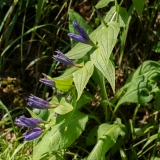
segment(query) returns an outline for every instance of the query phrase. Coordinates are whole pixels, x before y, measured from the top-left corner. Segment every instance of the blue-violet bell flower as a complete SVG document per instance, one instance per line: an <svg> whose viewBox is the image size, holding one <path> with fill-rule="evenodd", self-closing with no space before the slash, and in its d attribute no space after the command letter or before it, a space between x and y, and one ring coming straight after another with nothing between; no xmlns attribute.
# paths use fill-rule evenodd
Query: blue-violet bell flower
<svg viewBox="0 0 160 160"><path fill-rule="evenodd" d="M16 118L15 124L19 126L22 126L30 128L34 128L38 126L39 124L44 122L45 121L34 118L27 118L23 115L21 116L17 119Z"/></svg>
<svg viewBox="0 0 160 160"><path fill-rule="evenodd" d="M53 55L53 58L57 61L67 65L75 66L75 63L61 52L62 51L56 50L58 51L54 51L58 54L57 55Z"/></svg>
<svg viewBox="0 0 160 160"><path fill-rule="evenodd" d="M39 80L39 81L44 84L48 86L53 88L54 86L55 88L55 83L51 80L46 77L42 78Z"/></svg>
<svg viewBox="0 0 160 160"><path fill-rule="evenodd" d="M52 107L51 104L50 104L46 101L33 95L29 96L29 97L27 105L34 108L41 109L47 109Z"/></svg>
<svg viewBox="0 0 160 160"><path fill-rule="evenodd" d="M29 141L37 138L42 134L42 129L38 127L37 127L35 128L34 128L24 133L23 132L24 139L25 141Z"/></svg>
<svg viewBox="0 0 160 160"><path fill-rule="evenodd" d="M71 33L66 34L71 38L79 42L86 44L92 45L93 43L90 39L88 35L84 29L75 21L73 21L73 25L79 34L79 35Z"/></svg>

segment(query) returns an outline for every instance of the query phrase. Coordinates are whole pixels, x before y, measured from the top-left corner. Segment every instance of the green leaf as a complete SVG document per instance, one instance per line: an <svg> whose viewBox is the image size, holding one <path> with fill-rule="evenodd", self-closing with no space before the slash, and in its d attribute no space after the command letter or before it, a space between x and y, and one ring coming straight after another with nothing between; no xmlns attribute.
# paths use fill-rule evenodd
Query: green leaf
<svg viewBox="0 0 160 160"><path fill-rule="evenodd" d="M104 123L99 126L98 133L98 141L89 155L87 159L88 160L98 160L102 158L105 154L116 142L118 138L118 136L123 134L123 132L119 125L114 124L110 125L111 124Z"/></svg>
<svg viewBox="0 0 160 160"><path fill-rule="evenodd" d="M153 97L152 93L156 86L156 84L148 80L146 76L142 75L140 76L139 76L133 79L130 83L127 89L127 91L124 96L120 99L117 105L118 106L123 103L127 102L143 104L149 102L152 98Z"/></svg>
<svg viewBox="0 0 160 160"><path fill-rule="evenodd" d="M110 84L112 88L113 92L115 92L115 69L111 61L106 60L106 57L105 56L99 48L98 49L94 51L94 52L91 56L91 60L93 63L101 72L106 78Z"/></svg>
<svg viewBox="0 0 160 160"><path fill-rule="evenodd" d="M127 81L128 84L132 79L134 79L138 76L140 75L144 75L149 79L153 80L157 79L158 81L160 74L160 64L154 61L149 60L144 62L143 61L143 65L142 63L134 73L130 75Z"/></svg>
<svg viewBox="0 0 160 160"><path fill-rule="evenodd" d="M128 21L129 16L127 11L126 8L120 7L119 6L119 10L118 14L119 12L118 21L120 25L121 26L125 27Z"/></svg>
<svg viewBox="0 0 160 160"><path fill-rule="evenodd" d="M106 59L109 60L110 56L115 45L117 40L117 37L119 33L120 29L118 24L114 22L110 22L109 24L108 22L108 26L106 29L106 26L103 26L99 31L96 36L97 36L97 39L99 47L104 54L106 55Z"/></svg>
<svg viewBox="0 0 160 160"><path fill-rule="evenodd" d="M64 79L73 78L73 73L80 68L77 67L72 67L66 70L65 71L61 76L57 77L55 78L57 79L61 79L59 80Z"/></svg>
<svg viewBox="0 0 160 160"><path fill-rule="evenodd" d="M144 6L144 5L146 2L146 0L132 0L135 8L139 16L141 16Z"/></svg>
<svg viewBox="0 0 160 160"><path fill-rule="evenodd" d="M77 44L77 45L73 47L70 51L66 53L66 57L67 56L71 59L80 59L81 58L86 54L91 51L92 47L92 46L80 43Z"/></svg>
<svg viewBox="0 0 160 160"><path fill-rule="evenodd" d="M56 107L54 111L59 114L62 115L67 113L73 110L73 106L66 101L64 97L63 96L57 108Z"/></svg>
<svg viewBox="0 0 160 160"><path fill-rule="evenodd" d="M120 27L125 27L126 23L127 25L128 17L129 17L128 13L126 9L122 7L119 7L117 10L115 6L113 6L107 13L104 19L104 20L106 23L110 22L114 22L118 23Z"/></svg>
<svg viewBox="0 0 160 160"><path fill-rule="evenodd" d="M40 109L34 109L33 112L34 113L43 120L45 121L49 119L48 118L50 114L51 113L47 110L49 109L42 109L44 110Z"/></svg>
<svg viewBox="0 0 160 160"><path fill-rule="evenodd" d="M88 82L90 77L92 76L94 69L93 63L90 61L88 61L83 68L81 68L75 72L73 74L73 78L78 94L77 100L79 99L85 87Z"/></svg>
<svg viewBox="0 0 160 160"><path fill-rule="evenodd" d="M55 82L56 88L57 88L62 91L66 92L70 89L71 89L73 85L72 86L73 79L71 78L65 79L53 78L51 79Z"/></svg>
<svg viewBox="0 0 160 160"><path fill-rule="evenodd" d="M93 47L89 45L81 43L78 43L77 45L73 47L70 51L66 53L66 57L67 56L71 59L76 59L76 60L81 58L85 55L91 53L93 49ZM102 26L101 24L99 27L92 32L89 36L92 41L96 44L97 39L95 35L98 33Z"/></svg>
<svg viewBox="0 0 160 160"><path fill-rule="evenodd" d="M100 0L96 5L96 7L97 9L105 7L109 4L108 3L113 1L115 0Z"/></svg>
<svg viewBox="0 0 160 160"><path fill-rule="evenodd" d="M49 152L58 151L61 149L67 148L69 146L80 136L82 132L85 128L86 123L88 120L88 116L84 114L79 112L75 112L70 121L66 123L65 120L62 121L56 125L51 127L44 135L36 144L33 149L33 160L37 160L41 158L42 155L44 155Z"/></svg>

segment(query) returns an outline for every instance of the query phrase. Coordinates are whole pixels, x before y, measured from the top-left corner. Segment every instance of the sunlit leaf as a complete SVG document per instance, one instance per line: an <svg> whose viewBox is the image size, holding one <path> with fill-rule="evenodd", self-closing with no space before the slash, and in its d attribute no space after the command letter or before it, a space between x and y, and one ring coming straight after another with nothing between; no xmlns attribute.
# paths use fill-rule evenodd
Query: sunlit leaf
<svg viewBox="0 0 160 160"><path fill-rule="evenodd" d="M117 35L118 37L119 31L120 29L118 24L114 22L110 22L109 24L108 22L108 27L104 26L100 29L96 36L97 36L97 39L99 47L104 54L106 55L106 59L109 60L110 56L115 45L117 40Z"/></svg>
<svg viewBox="0 0 160 160"><path fill-rule="evenodd" d="M65 120L62 121L56 125L51 127L46 133L35 145L33 152L33 160L41 159L39 158L43 155L44 155L49 152L57 151L61 149L63 149L71 145L80 135L84 129L87 121L88 120L88 116L84 114L79 112L75 112L70 121L66 123Z"/></svg>
<svg viewBox="0 0 160 160"><path fill-rule="evenodd" d="M110 84L114 93L115 90L115 70L114 66L110 60L108 61L105 56L101 51L99 48L98 49L94 51L94 52L91 56L91 60L93 63L101 72L106 78Z"/></svg>
<svg viewBox="0 0 160 160"><path fill-rule="evenodd" d="M79 99L85 87L88 82L90 77L92 76L94 68L93 63L90 61L89 61L83 66L85 67L81 68L75 72L73 74L73 78L78 94L77 100L78 99Z"/></svg>
<svg viewBox="0 0 160 160"><path fill-rule="evenodd" d="M124 133L120 127L119 125L113 124L112 125L110 124L104 123L99 126L98 133L98 140L96 144L91 152L87 158L87 160L97 160L101 159L110 148L115 144L117 140L119 135L123 135Z"/></svg>
<svg viewBox="0 0 160 160"><path fill-rule="evenodd" d="M98 8L102 8L108 5L108 3L113 1L115 0L100 0L96 5L97 10Z"/></svg>
<svg viewBox="0 0 160 160"><path fill-rule="evenodd" d="M66 101L64 97L63 97L60 102L57 108L56 107L54 111L59 114L62 115L67 113L73 110L73 106Z"/></svg>
<svg viewBox="0 0 160 160"><path fill-rule="evenodd" d="M124 96L120 99L117 105L117 106L123 103L127 102L143 104L149 102L153 97L152 92L157 88L155 82L154 84L152 80L152 82L148 80L146 76L142 75L141 76L135 77L130 83L127 89L127 91Z"/></svg>

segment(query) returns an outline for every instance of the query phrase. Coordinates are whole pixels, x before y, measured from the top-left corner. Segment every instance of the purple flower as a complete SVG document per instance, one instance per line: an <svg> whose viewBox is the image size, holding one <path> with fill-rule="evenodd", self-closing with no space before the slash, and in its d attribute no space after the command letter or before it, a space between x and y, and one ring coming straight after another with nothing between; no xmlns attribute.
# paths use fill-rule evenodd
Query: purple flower
<svg viewBox="0 0 160 160"><path fill-rule="evenodd" d="M29 97L28 101L30 101L26 104L29 106L34 107L32 108L42 109L46 109L51 108L51 104L50 104L46 101L42 99L32 95L30 96Z"/></svg>
<svg viewBox="0 0 160 160"><path fill-rule="evenodd" d="M46 77L43 78L39 80L39 81L44 84L50 87L55 87L55 83L51 80Z"/></svg>
<svg viewBox="0 0 160 160"><path fill-rule="evenodd" d="M68 33L68 36L73 39L79 42L87 44L92 45L92 42L89 37L85 30L75 21L73 21L73 24L75 28L79 34L79 35L71 33Z"/></svg>
<svg viewBox="0 0 160 160"><path fill-rule="evenodd" d="M62 51L56 50L58 51L54 51L58 54L53 56L53 57L55 60L60 62L64 64L74 66L75 64L75 63L61 52Z"/></svg>
<svg viewBox="0 0 160 160"><path fill-rule="evenodd" d="M29 141L37 138L42 134L42 129L38 127L37 127L35 128L34 128L24 133L23 132L24 139L25 141Z"/></svg>
<svg viewBox="0 0 160 160"><path fill-rule="evenodd" d="M40 123L43 123L43 120L41 120L34 118L27 118L23 115L24 116L20 116L17 120L16 118L15 124L19 126L25 126L23 127L33 128L37 127Z"/></svg>

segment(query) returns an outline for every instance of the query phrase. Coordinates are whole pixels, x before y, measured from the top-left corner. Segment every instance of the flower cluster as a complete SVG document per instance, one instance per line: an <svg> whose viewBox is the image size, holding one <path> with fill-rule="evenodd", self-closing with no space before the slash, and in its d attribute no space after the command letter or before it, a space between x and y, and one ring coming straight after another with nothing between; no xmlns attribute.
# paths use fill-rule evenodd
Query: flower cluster
<svg viewBox="0 0 160 160"><path fill-rule="evenodd" d="M85 30L75 21L73 21L73 25L79 34L79 35L71 33L68 33L68 36L73 39L79 42L90 45L95 46L95 45L91 40ZM60 51L58 50L54 52L58 53L56 54L58 55L53 55L53 58L57 61L64 64L73 66L82 67L82 66L75 63L69 58Z"/></svg>
<svg viewBox="0 0 160 160"><path fill-rule="evenodd" d="M43 122L45 121L34 118L27 118L24 116L20 116L15 122L16 125L25 127L29 128L29 131L25 132L23 135L25 140L27 141L35 139L39 137L42 133L43 132L40 126L41 123L45 123ZM82 27L75 21L74 20L73 24L79 34L79 35L74 34L70 33L67 35L71 38L79 42L92 45L93 42L90 39L88 35ZM40 98L33 95L32 95L30 96L29 96L27 105L34 108L41 109L48 109L54 107L46 101ZM61 51L57 50L58 51L54 51L58 54L53 56L53 57L55 60L64 64L73 66L82 67L81 65L77 64L71 60L71 59L64 55ZM44 75L44 78L40 79L40 82L50 87L55 87L55 83L51 80L47 78L48 77ZM55 113L56 118L58 114L59 113Z"/></svg>
<svg viewBox="0 0 160 160"><path fill-rule="evenodd" d="M79 42L86 44L92 45L92 42L89 37L85 30L75 21L73 21L73 25L79 34L79 35L71 33L68 33L68 36L73 39Z"/></svg>
<svg viewBox="0 0 160 160"><path fill-rule="evenodd" d="M62 51L56 50L58 51L54 51L58 54L53 56L53 57L55 60L67 65L75 66L75 63L61 52Z"/></svg>
<svg viewBox="0 0 160 160"><path fill-rule="evenodd" d="M43 120L41 120L34 118L26 118L25 116L21 116L17 119L16 119L15 123L16 125L25 127L30 128L30 130L24 133L23 136L25 137L24 140L29 141L35 139L41 135L42 134L42 130L39 126L39 124L43 123Z"/></svg>

